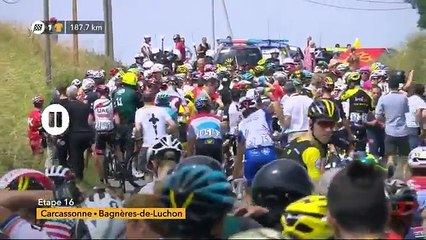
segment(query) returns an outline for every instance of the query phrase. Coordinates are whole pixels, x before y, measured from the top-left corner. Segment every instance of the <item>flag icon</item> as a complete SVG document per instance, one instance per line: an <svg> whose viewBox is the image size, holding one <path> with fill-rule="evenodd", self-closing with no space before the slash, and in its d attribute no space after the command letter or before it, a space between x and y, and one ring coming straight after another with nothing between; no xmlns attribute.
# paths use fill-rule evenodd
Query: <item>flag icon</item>
<svg viewBox="0 0 426 240"><path fill-rule="evenodd" d="M41 21L37 21L33 22L31 26L31 30L33 33L38 35L44 33L45 29L45 24Z"/></svg>

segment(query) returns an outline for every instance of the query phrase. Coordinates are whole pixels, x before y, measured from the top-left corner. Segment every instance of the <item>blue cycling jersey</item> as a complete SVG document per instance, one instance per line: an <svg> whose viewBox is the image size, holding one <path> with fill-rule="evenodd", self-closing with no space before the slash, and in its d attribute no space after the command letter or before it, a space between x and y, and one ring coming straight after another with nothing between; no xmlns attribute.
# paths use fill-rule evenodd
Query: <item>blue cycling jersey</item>
<svg viewBox="0 0 426 240"><path fill-rule="evenodd" d="M193 139L222 139L221 128L221 119L217 116L213 114L206 114L197 114L189 121L188 128L188 138Z"/></svg>

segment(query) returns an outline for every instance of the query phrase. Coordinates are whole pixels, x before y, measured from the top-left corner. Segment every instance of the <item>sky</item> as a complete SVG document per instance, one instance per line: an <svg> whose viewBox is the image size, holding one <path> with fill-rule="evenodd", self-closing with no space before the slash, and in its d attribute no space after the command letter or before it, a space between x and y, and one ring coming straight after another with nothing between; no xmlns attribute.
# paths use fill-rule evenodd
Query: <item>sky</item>
<svg viewBox="0 0 426 240"><path fill-rule="evenodd" d="M363 47L398 47L411 35L419 31L416 25L418 18L417 10L411 9L410 4L393 4L404 0L384 0L378 1L390 3L376 3L372 0L232 0L226 0L226 5L234 38L253 38L288 39L290 43L301 47L305 46L307 36L312 36L317 45L327 47L339 43L343 45L354 42L355 38L359 38ZM112 0L112 4L114 43L114 53L116 58L127 64L134 62L134 56L140 49L144 35L148 34L152 36L153 46L160 47L161 36L165 36L165 47L173 46L172 36L177 33L185 37L188 47L199 42L204 35L212 42L212 2L208 0ZM0 21L4 21L16 23L30 27L33 21L42 19L43 13L43 0L22 0L15 4L7 4L0 0ZM103 0L78 0L78 20L103 20ZM72 20L72 0L50 0L50 16L54 16L59 20ZM229 35L222 0L215 0L215 38L223 38ZM98 52L104 52L104 35L79 35L79 46ZM345 7L371 9L408 8L407 10L391 11L364 11L334 8L315 4L308 1L317 2ZM70 44L72 35L60 35L60 41Z"/></svg>

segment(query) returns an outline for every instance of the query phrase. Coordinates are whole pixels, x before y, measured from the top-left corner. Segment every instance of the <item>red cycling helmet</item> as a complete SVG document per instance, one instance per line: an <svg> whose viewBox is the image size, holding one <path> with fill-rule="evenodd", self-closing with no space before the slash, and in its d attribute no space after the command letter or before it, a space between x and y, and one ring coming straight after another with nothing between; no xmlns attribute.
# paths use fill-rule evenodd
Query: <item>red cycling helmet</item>
<svg viewBox="0 0 426 240"><path fill-rule="evenodd" d="M53 190L53 184L51 180L43 173L33 169L29 169L21 168L19 169L15 169L10 171L3 175L0 179L0 189L9 190L23 190L21 191L30 190Z"/></svg>

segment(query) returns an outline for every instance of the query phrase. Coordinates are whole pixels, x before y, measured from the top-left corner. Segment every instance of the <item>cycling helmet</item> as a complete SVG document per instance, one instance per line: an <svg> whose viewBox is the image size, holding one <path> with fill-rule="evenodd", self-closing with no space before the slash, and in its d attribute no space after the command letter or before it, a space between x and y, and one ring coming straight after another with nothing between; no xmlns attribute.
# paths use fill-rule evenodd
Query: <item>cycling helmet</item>
<svg viewBox="0 0 426 240"><path fill-rule="evenodd" d="M184 96L184 98L192 102L194 101L195 96L193 92L194 91L189 90L187 91L185 91Z"/></svg>
<svg viewBox="0 0 426 240"><path fill-rule="evenodd" d="M373 71L379 70L381 69L383 64L379 62L377 62L373 63L370 67L370 69L373 73Z"/></svg>
<svg viewBox="0 0 426 240"><path fill-rule="evenodd" d="M32 98L32 102L34 105L37 104L43 104L44 102L44 100L42 96L36 95L38 96L36 96Z"/></svg>
<svg viewBox="0 0 426 240"><path fill-rule="evenodd" d="M259 66L256 66L253 70L254 74L260 74L264 72L265 71L265 67L263 66L257 65Z"/></svg>
<svg viewBox="0 0 426 240"><path fill-rule="evenodd" d="M164 91L161 91L157 93L155 101L155 105L160 106L170 106L170 94L168 92Z"/></svg>
<svg viewBox="0 0 426 240"><path fill-rule="evenodd" d="M102 96L108 96L110 91L108 87L105 85L99 85L98 87L97 85L96 92L97 92Z"/></svg>
<svg viewBox="0 0 426 240"><path fill-rule="evenodd" d="M150 160L169 160L174 161L177 163L179 162L183 148L181 144L178 139L172 138L172 136L168 135L157 140L152 146L148 148L146 155L147 159Z"/></svg>
<svg viewBox="0 0 426 240"><path fill-rule="evenodd" d="M361 67L359 71L361 73L370 73L371 72L369 67L367 66L363 66L365 67Z"/></svg>
<svg viewBox="0 0 426 240"><path fill-rule="evenodd" d="M288 238L295 239L329 239L333 236L333 232L327 221L327 200L325 196L317 195L310 195L288 205L281 218L281 223L283 227L283 235Z"/></svg>
<svg viewBox="0 0 426 240"><path fill-rule="evenodd" d="M99 71L94 71L93 74L92 79L96 80L99 79L104 79L105 77L105 71L103 70L97 70Z"/></svg>
<svg viewBox="0 0 426 240"><path fill-rule="evenodd" d="M390 180L385 180L385 188L387 196L390 200L392 209L391 213L392 215L401 216L412 214L416 211L418 207L416 191L408 186L406 182L398 179L394 179Z"/></svg>
<svg viewBox="0 0 426 240"><path fill-rule="evenodd" d="M145 70L147 70L151 68L154 64L155 63L151 61L147 61L143 63L142 68Z"/></svg>
<svg viewBox="0 0 426 240"><path fill-rule="evenodd" d="M211 106L211 101L209 97L207 96L199 96L195 101L194 105L197 110L197 111L205 109L209 109Z"/></svg>
<svg viewBox="0 0 426 240"><path fill-rule="evenodd" d="M319 99L317 100L316 100L309 106L308 111L308 117L315 121L316 120L321 120L332 121L336 122L339 120L339 116L337 112L338 111L333 101L332 101L325 99Z"/></svg>
<svg viewBox="0 0 426 240"><path fill-rule="evenodd" d="M240 110L243 110L251 108L256 108L258 104L260 97L260 96L257 90L255 89L249 89L246 93L244 97L240 98L238 105Z"/></svg>
<svg viewBox="0 0 426 240"><path fill-rule="evenodd" d="M95 74L95 70L89 69L91 70L87 70L85 76L85 78L93 78L94 74Z"/></svg>
<svg viewBox="0 0 426 240"><path fill-rule="evenodd" d="M345 72L349 71L349 65L347 64L342 64L344 63L337 65L336 70L340 72Z"/></svg>
<svg viewBox="0 0 426 240"><path fill-rule="evenodd" d="M5 190L19 190L23 191L28 190L53 190L53 184L51 180L47 176L41 172L33 169L20 168L9 171L0 178L0 189Z"/></svg>
<svg viewBox="0 0 426 240"><path fill-rule="evenodd" d="M411 168L415 168L417 167L426 165L426 147L424 146L421 146L417 147L412 150L411 151L408 156L408 163Z"/></svg>
<svg viewBox="0 0 426 240"><path fill-rule="evenodd" d="M177 221L169 220L164 221L168 226L168 230L171 236L163 236L166 237L173 237L174 234L183 238L196 235L200 236L211 237L210 232L211 228L227 214L234 206L235 200L231 184L228 182L224 173L220 171L215 171L206 166L198 165L200 166L192 166L182 167L167 177L164 181L162 187L161 199L164 207L169 208L186 208L186 219Z"/></svg>
<svg viewBox="0 0 426 240"><path fill-rule="evenodd" d="M383 70L376 70L372 72L370 78L387 78L387 71Z"/></svg>
<svg viewBox="0 0 426 240"><path fill-rule="evenodd" d="M220 162L213 158L208 156L202 155L196 155L185 158L181 161L176 168L177 169L178 169L189 166L197 166L202 165L210 167L212 170L217 171L221 171L223 170L221 165Z"/></svg>
<svg viewBox="0 0 426 240"><path fill-rule="evenodd" d="M333 79L330 77L327 76L323 78L322 85L323 88L331 91L334 90L335 86Z"/></svg>
<svg viewBox="0 0 426 240"><path fill-rule="evenodd" d="M125 221L123 220L114 219L108 218L110 219L94 219L82 220L90 235L90 239L118 239L124 233L125 229ZM95 193L86 198L83 204L85 208L120 208L123 206L122 201L116 198L104 189L97 189ZM76 238L80 239L83 238L81 228L77 227L76 232ZM81 226L83 224L77 224L77 226Z"/></svg>
<svg viewBox="0 0 426 240"><path fill-rule="evenodd" d="M305 168L300 164L294 160L286 159L280 159L271 162L263 166L256 174L253 180L252 186L252 196L255 204L270 209L274 209L278 207L283 209L289 204L301 198L311 194L313 187L309 176ZM282 210L278 213L281 214Z"/></svg>
<svg viewBox="0 0 426 240"><path fill-rule="evenodd" d="M164 72L163 71L164 66L161 64L156 63L150 68L152 69L150 69L152 73Z"/></svg>
<svg viewBox="0 0 426 240"><path fill-rule="evenodd" d="M381 169L386 170L386 169L382 167L379 161L375 156L371 154L367 154L367 155L359 159L362 163L370 165L375 166Z"/></svg>
<svg viewBox="0 0 426 240"><path fill-rule="evenodd" d="M254 79L254 75L248 72L244 74L241 76L241 78L242 80L251 81Z"/></svg>
<svg viewBox="0 0 426 240"><path fill-rule="evenodd" d="M177 40L181 39L181 36L179 34L175 34L173 37L173 40Z"/></svg>
<svg viewBox="0 0 426 240"><path fill-rule="evenodd" d="M302 78L305 79L312 79L313 75L312 72L311 72L307 70L302 70Z"/></svg>
<svg viewBox="0 0 426 240"><path fill-rule="evenodd" d="M73 85L79 88L81 85L82 84L80 80L78 79L74 79L71 83L71 85Z"/></svg>
<svg viewBox="0 0 426 240"><path fill-rule="evenodd" d="M288 78L287 74L286 73L281 71L278 71L273 74L273 78L276 80L287 80Z"/></svg>
<svg viewBox="0 0 426 240"><path fill-rule="evenodd" d="M129 85L130 86L136 86L138 79L136 74L132 72L127 72L127 74L126 72L122 78L122 83L125 84Z"/></svg>
<svg viewBox="0 0 426 240"><path fill-rule="evenodd" d="M186 65L179 65L176 70L176 73L182 73L186 74L188 71L188 69Z"/></svg>
<svg viewBox="0 0 426 240"><path fill-rule="evenodd" d="M204 76L203 74L203 79L206 81L218 80L218 77L216 73L214 72L205 72Z"/></svg>
<svg viewBox="0 0 426 240"><path fill-rule="evenodd" d="M135 59L144 58L144 55L143 54L139 52L140 53L137 53L134 57Z"/></svg>
<svg viewBox="0 0 426 240"><path fill-rule="evenodd" d="M204 67L204 72L207 72L205 73L209 72L213 72L217 69L216 68L213 64L206 64Z"/></svg>
<svg viewBox="0 0 426 240"><path fill-rule="evenodd" d="M94 90L95 86L95 82L94 80L90 78L85 78L87 79L83 79L82 83L82 87L83 91L89 91Z"/></svg>
<svg viewBox="0 0 426 240"><path fill-rule="evenodd" d="M353 72L349 74L347 78L347 81L350 82L360 82L361 80L361 74L358 72Z"/></svg>

